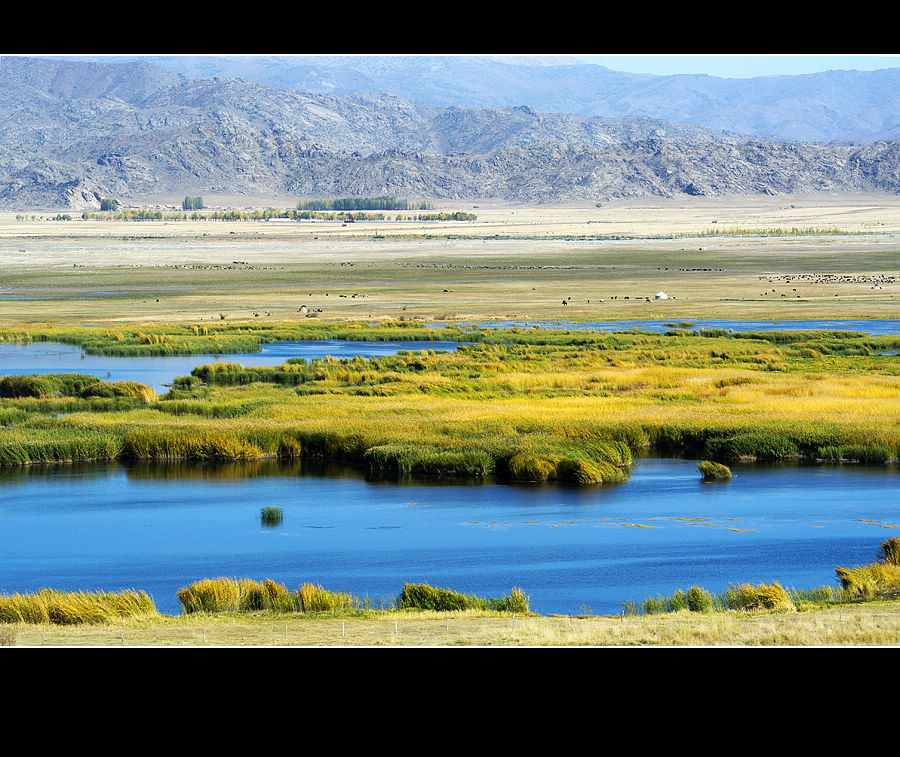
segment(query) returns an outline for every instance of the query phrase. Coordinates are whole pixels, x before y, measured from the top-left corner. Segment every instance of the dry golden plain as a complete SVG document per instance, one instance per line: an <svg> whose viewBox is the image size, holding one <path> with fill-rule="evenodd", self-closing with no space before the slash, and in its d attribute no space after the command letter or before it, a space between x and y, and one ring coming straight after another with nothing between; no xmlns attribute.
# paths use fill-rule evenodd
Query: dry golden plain
<svg viewBox="0 0 900 757"><path fill-rule="evenodd" d="M65 626L17 624L4 629L19 647L214 647L221 646L298 647L519 646L637 646L800 646L895 646L900 640L900 602L873 601L800 612L759 613L751 612L696 613L687 611L645 616L503 616L472 611L433 612L429 611L372 613L362 616L309 617L294 615L281 616L258 614L158 617L146 619L127 619L109 624Z"/></svg>
<svg viewBox="0 0 900 757"><path fill-rule="evenodd" d="M428 212L463 210L477 215L477 221L443 222L143 221L53 220L54 212L0 213L0 325L52 322L63 325L218 320L296 320L303 306L320 318L382 320L566 319L575 320L742 318L746 319L895 318L900 298L900 197L869 195L625 201L525 207L490 201L446 203ZM294 203L218 197L221 208L292 207ZM670 299L653 299L662 290Z"/></svg>

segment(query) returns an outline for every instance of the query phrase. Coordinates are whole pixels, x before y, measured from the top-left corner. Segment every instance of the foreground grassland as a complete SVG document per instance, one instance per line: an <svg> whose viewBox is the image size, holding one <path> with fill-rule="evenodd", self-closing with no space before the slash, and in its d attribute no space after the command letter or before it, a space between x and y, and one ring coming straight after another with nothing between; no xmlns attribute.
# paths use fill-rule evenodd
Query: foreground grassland
<svg viewBox="0 0 900 757"><path fill-rule="evenodd" d="M10 643L22 646L447 646L866 646L894 646L900 643L900 601L875 601L802 612L778 613L717 613L700 615L686 611L665 615L633 617L517 617L492 615L473 611L438 613L404 611L323 617L229 615L162 617L95 626L0 626L0 634L6 633Z"/></svg>
<svg viewBox="0 0 900 757"><path fill-rule="evenodd" d="M886 646L900 643L900 568L884 560L854 569L837 568L843 587L824 587L810 591L783 590L778 584L733 586L717 599L696 586L681 594L692 598L677 608L656 606L642 612L627 608L618 616L541 616L528 612L528 596L516 589L506 596L489 600L423 585L406 585L388 609L376 609L354 597L307 583L294 592L275 582L225 579L201 580L178 592L185 612L178 616L157 615L147 594L132 591L115 594L62 594L46 591L30 595L0 596L0 646L658 646ZM734 609L724 609L716 603L724 598Z"/></svg>

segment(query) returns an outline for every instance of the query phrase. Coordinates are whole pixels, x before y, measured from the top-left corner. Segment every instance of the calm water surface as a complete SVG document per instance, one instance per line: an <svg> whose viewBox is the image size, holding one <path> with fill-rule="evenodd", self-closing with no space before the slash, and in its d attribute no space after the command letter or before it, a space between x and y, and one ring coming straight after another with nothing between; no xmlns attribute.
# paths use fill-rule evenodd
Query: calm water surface
<svg viewBox="0 0 900 757"><path fill-rule="evenodd" d="M108 381L131 380L150 386L159 394L164 394L175 377L189 375L194 367L215 362L234 362L246 366L279 366L292 357L309 360L330 355L338 358L360 356L366 357L392 355L402 350L456 350L460 343L441 341L409 341L353 342L335 340L303 341L262 344L260 352L248 353L174 356L122 357L91 355L83 352L80 347L58 343L36 342L25 344L0 343L0 376L14 374L77 373L96 376Z"/></svg>
<svg viewBox="0 0 900 757"><path fill-rule="evenodd" d="M559 485L447 484L367 480L361 475L331 476L267 462L218 467L94 465L0 470L0 591L23 592L49 586L64 590L140 588L151 592L161 612L180 613L175 591L197 579L216 576L271 578L293 588L306 581L372 598L396 596L406 580L496 596L517 585L528 591L538 612L620 612L623 602L700 584L715 592L736 581L773 581L804 588L835 582L834 566L871 562L879 544L900 526L900 473L893 469L851 466L807 467L736 466L730 483L702 483L694 460L639 459L627 484L575 489ZM260 508L272 505L284 508L283 524L275 529L260 525Z"/></svg>

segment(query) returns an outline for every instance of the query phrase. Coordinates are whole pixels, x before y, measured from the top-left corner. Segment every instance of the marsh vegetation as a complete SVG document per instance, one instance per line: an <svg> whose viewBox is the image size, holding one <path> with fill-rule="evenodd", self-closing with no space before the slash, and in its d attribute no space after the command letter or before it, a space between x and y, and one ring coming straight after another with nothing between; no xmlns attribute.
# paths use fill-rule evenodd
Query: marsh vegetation
<svg viewBox="0 0 900 757"><path fill-rule="evenodd" d="M197 336L190 326L157 327L152 335L92 330L8 330L0 333L7 340L51 338L78 344L85 350L153 354L164 341L179 349L200 349L196 340L212 336L220 346L244 349L263 340L292 338L421 339L438 332L442 340L464 343L455 352L414 351L376 358L293 360L272 367L248 367L228 362L199 365L162 396L134 382L108 382L80 375L11 376L0 379L0 462L6 464L71 460L229 460L277 458L331 461L372 470L462 478L565 482L586 485L625 481L634 452L647 448L673 455L691 455L722 465L738 460L776 461L791 460L884 463L897 459L900 433L882 418L896 417L900 408L900 372L893 352L900 347L900 336L875 337L852 331L727 332L722 329L602 332L531 329L426 328L402 323L376 325L220 325L211 336Z"/></svg>

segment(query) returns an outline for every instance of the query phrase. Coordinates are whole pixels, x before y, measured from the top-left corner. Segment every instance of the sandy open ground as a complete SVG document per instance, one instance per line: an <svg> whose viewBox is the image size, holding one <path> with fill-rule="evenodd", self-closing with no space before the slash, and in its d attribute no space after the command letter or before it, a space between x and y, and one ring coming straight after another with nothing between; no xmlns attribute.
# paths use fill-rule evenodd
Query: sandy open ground
<svg viewBox="0 0 900 757"><path fill-rule="evenodd" d="M457 202L434 209L476 213L475 222L297 222L149 221L51 220L51 213L0 213L0 325L43 322L96 325L109 322L184 321L306 318L303 306L320 318L462 320L490 318L596 320L635 319L768 318L896 318L900 290L900 197L880 195L661 200L523 207L492 201ZM231 207L293 207L267 200L254 206L245 197ZM779 229L787 231L778 237L761 234ZM760 234L727 235L733 229ZM653 299L662 290L670 299Z"/></svg>

